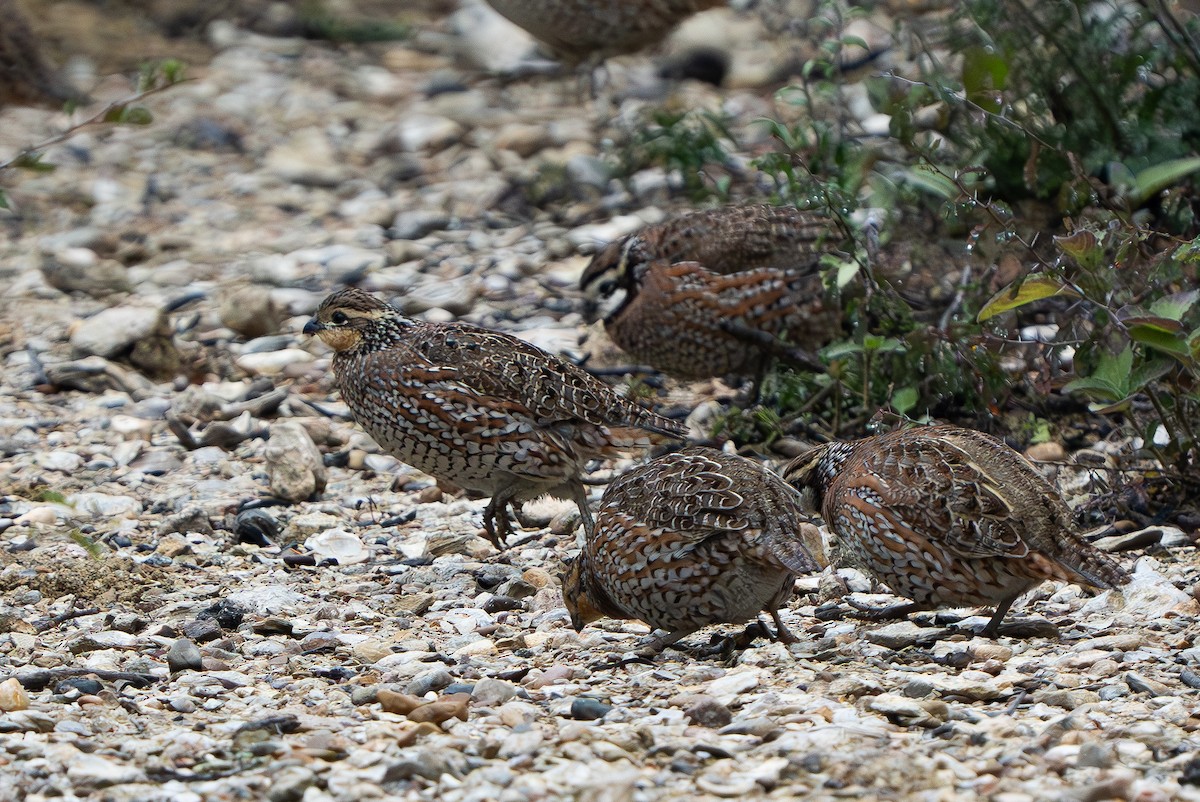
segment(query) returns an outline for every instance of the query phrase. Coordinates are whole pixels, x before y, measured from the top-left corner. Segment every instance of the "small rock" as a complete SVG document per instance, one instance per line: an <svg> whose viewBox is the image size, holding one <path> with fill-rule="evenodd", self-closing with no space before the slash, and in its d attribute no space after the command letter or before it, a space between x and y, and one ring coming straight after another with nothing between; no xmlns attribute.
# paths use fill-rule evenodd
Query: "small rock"
<svg viewBox="0 0 1200 802"><path fill-rule="evenodd" d="M68 649L74 654L80 654L95 651L111 649L125 649L134 647L138 642L138 638L131 634L113 630L106 630L93 633L86 633L68 644Z"/></svg>
<svg viewBox="0 0 1200 802"><path fill-rule="evenodd" d="M124 765L97 755L84 753L71 747L73 754L63 762L67 765L67 777L79 786L100 788L143 781L146 780L141 770L134 766Z"/></svg>
<svg viewBox="0 0 1200 802"><path fill-rule="evenodd" d="M883 694L873 698L868 705L868 709L882 714L898 724L908 726L935 727L943 722L949 714L949 707L945 703L925 700L919 701L892 694Z"/></svg>
<svg viewBox="0 0 1200 802"><path fill-rule="evenodd" d="M203 508L193 506L182 511L164 518L155 530L157 535L161 536L171 533L178 533L185 534L192 533L207 536L212 536L214 532L207 513Z"/></svg>
<svg viewBox="0 0 1200 802"><path fill-rule="evenodd" d="M67 496L67 503L74 507L77 513L85 514L99 518L132 518L141 514L143 510L142 503L132 496L119 496L96 492L81 492Z"/></svg>
<svg viewBox="0 0 1200 802"><path fill-rule="evenodd" d="M1094 691L1067 689L1053 689L1042 691L1037 691L1032 696L1032 701L1069 710L1073 710L1081 705L1094 703L1100 701L1100 695Z"/></svg>
<svg viewBox="0 0 1200 802"><path fill-rule="evenodd" d="M316 782L316 774L308 768L292 765L270 773L271 783L267 792L267 801L272 802L300 802L304 796L306 790Z"/></svg>
<svg viewBox="0 0 1200 802"><path fill-rule="evenodd" d="M287 501L296 502L306 500L324 491L326 483L326 471L322 456L307 431L299 422L285 421L271 425L269 438L264 454L272 494Z"/></svg>
<svg viewBox="0 0 1200 802"><path fill-rule="evenodd" d="M484 678L477 681L471 693L472 701L476 704L483 707L496 707L508 701L516 695L517 689L508 682L492 678Z"/></svg>
<svg viewBox="0 0 1200 802"><path fill-rule="evenodd" d="M21 683L15 677L11 677L0 684L0 711L11 712L28 709L30 702L30 698Z"/></svg>
<svg viewBox="0 0 1200 802"><path fill-rule="evenodd" d="M435 668L423 672L415 677L409 683L406 688L406 692L415 696L422 696L431 691L438 691L448 686L453 682L453 678L445 668Z"/></svg>
<svg viewBox="0 0 1200 802"><path fill-rule="evenodd" d="M340 528L328 530L311 536L305 541L305 547L314 554L318 562L333 560L339 565L349 565L364 562L370 556L358 535Z"/></svg>
<svg viewBox="0 0 1200 802"><path fill-rule="evenodd" d="M427 701L419 697L394 691L381 687L374 695L384 711L406 716L414 710L428 703Z"/></svg>
<svg viewBox="0 0 1200 802"><path fill-rule="evenodd" d="M873 679L855 674L847 674L836 678L829 685L827 693L836 698L856 698L866 695L877 695L883 691L883 686Z"/></svg>
<svg viewBox="0 0 1200 802"><path fill-rule="evenodd" d="M460 124L448 118L432 115L417 113L402 118L396 133L399 144L403 150L411 152L425 151L436 152L461 139L464 129Z"/></svg>
<svg viewBox="0 0 1200 802"><path fill-rule="evenodd" d="M275 376L296 365L312 362L315 358L309 352L298 348L286 348L281 350L252 353L243 353L235 359L235 364L249 374L263 376Z"/></svg>
<svg viewBox="0 0 1200 802"><path fill-rule="evenodd" d="M524 605L519 599L504 595L492 595L483 605L483 609L489 613L495 613L523 609ZM533 589L529 585L531 593Z"/></svg>
<svg viewBox="0 0 1200 802"><path fill-rule="evenodd" d="M1035 444L1026 449L1025 456L1030 460L1036 462L1061 462L1065 460L1067 455L1064 448L1060 443L1054 442L1046 442Z"/></svg>
<svg viewBox="0 0 1200 802"><path fill-rule="evenodd" d="M66 248L43 260L41 269L47 284L63 292L79 292L96 297L131 291L132 287L126 266L112 259L99 259L94 252L84 248Z"/></svg>
<svg viewBox="0 0 1200 802"><path fill-rule="evenodd" d="M173 642L166 655L168 666L172 674L185 670L200 670L202 657L197 645L192 641L186 638L179 638Z"/></svg>
<svg viewBox="0 0 1200 802"><path fill-rule="evenodd" d="M443 230L449 227L451 223L451 218L447 213L430 210L406 210L398 213L392 222L390 233L393 239L402 240L414 240L419 239L434 231Z"/></svg>
<svg viewBox="0 0 1200 802"><path fill-rule="evenodd" d="M84 463L84 458L73 452L61 450L40 453L34 458L38 465L47 470L59 471L65 473L73 473L81 468Z"/></svg>
<svg viewBox="0 0 1200 802"><path fill-rule="evenodd" d="M694 696L684 709L685 714L691 723L700 726L716 729L729 725L732 721L732 713L726 705L722 704L713 696L701 694Z"/></svg>
<svg viewBox="0 0 1200 802"><path fill-rule="evenodd" d="M263 158L263 168L286 181L308 186L325 187L335 187L344 180L347 174L346 166L321 128L300 128L287 140L272 147Z"/></svg>
<svg viewBox="0 0 1200 802"><path fill-rule="evenodd" d="M470 699L470 694L449 694L436 701L420 706L408 714L408 719L415 723L427 722L440 724L453 718L457 718L463 721L468 720L468 707Z"/></svg>
<svg viewBox="0 0 1200 802"><path fill-rule="evenodd" d="M587 721L603 719L605 715L613 709L611 705L605 704L596 699L589 697L580 697L573 700L570 709L570 714L573 719Z"/></svg>
<svg viewBox="0 0 1200 802"><path fill-rule="evenodd" d="M454 315L465 315L473 309L481 290L480 280L474 276L465 276L460 278L441 281L428 281L411 288L396 301L402 312L409 315L417 315L433 309L442 309Z"/></svg>
<svg viewBox="0 0 1200 802"><path fill-rule="evenodd" d="M66 693L71 690L73 690L85 695L95 695L100 693L103 689L103 684L97 680L85 677L70 677L59 682L55 687L55 693ZM0 709L3 709L3 705L0 701Z"/></svg>
<svg viewBox="0 0 1200 802"><path fill-rule="evenodd" d="M1127 672L1123 678L1131 690L1138 693L1147 693L1153 696L1169 696L1173 695L1177 692L1166 684L1142 676L1133 672Z"/></svg>
<svg viewBox="0 0 1200 802"><path fill-rule="evenodd" d="M507 735L501 744L498 755L505 760L525 755L532 755L540 749L544 740L542 735L537 729L530 727L526 729L515 730Z"/></svg>
<svg viewBox="0 0 1200 802"><path fill-rule="evenodd" d="M283 312L274 302L268 289L255 285L247 285L223 295L218 313L222 324L246 338L251 339L278 333L283 320Z"/></svg>
<svg viewBox="0 0 1200 802"><path fill-rule="evenodd" d="M81 357L96 355L106 358L113 358L128 352L139 342L155 335L170 334L161 309L137 306L122 306L103 310L80 323L71 335L70 344L75 355Z"/></svg>
<svg viewBox="0 0 1200 802"><path fill-rule="evenodd" d="M757 687L761 679L761 669L743 669L729 672L724 676L712 681L707 688L708 694L719 699L727 698L731 701L738 695Z"/></svg>
<svg viewBox="0 0 1200 802"><path fill-rule="evenodd" d="M870 642L896 651L914 646L933 642L943 637L949 633L949 629L941 628L921 627L910 621L901 621L869 631L865 634L865 638Z"/></svg>

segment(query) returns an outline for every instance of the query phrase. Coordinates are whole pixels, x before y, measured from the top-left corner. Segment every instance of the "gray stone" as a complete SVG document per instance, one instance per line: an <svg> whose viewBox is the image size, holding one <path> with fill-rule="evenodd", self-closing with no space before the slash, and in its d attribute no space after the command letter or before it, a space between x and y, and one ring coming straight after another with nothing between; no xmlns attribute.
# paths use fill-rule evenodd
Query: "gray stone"
<svg viewBox="0 0 1200 802"><path fill-rule="evenodd" d="M129 292L132 288L127 268L119 262L109 259L98 259L93 251L80 248L65 249L45 258L41 267L44 278L49 285L64 292L78 292L97 297L124 292Z"/></svg>
<svg viewBox="0 0 1200 802"><path fill-rule="evenodd" d="M133 348L136 343L166 329L166 322L160 309L142 306L121 306L104 310L80 322L71 336L70 342L74 356L81 357L96 355L107 358L112 358Z"/></svg>
<svg viewBox="0 0 1200 802"><path fill-rule="evenodd" d="M732 721L732 714L729 708L712 696L701 694L692 698L684 708L684 712L690 722L696 725L716 729L729 725Z"/></svg>
<svg viewBox="0 0 1200 802"><path fill-rule="evenodd" d="M288 766L276 772L270 772L271 783L267 793L267 799L271 802L300 802L304 795L306 790L316 782L316 774L309 769L302 766Z"/></svg>
<svg viewBox="0 0 1200 802"><path fill-rule="evenodd" d="M283 311L274 303L269 289L254 284L238 288L224 294L220 302L219 314L222 324L243 336L250 339L277 333L283 320Z"/></svg>
<svg viewBox="0 0 1200 802"><path fill-rule="evenodd" d="M506 681L491 678L484 678L476 682L472 694L472 702L482 707L495 707L508 701L516 695L516 688Z"/></svg>
<svg viewBox="0 0 1200 802"><path fill-rule="evenodd" d="M453 679L445 668L433 668L425 671L415 676L406 687L406 692L412 695L423 696L428 692L441 690L452 683Z"/></svg>
<svg viewBox="0 0 1200 802"><path fill-rule="evenodd" d="M394 218L389 232L394 239L401 240L412 240L419 239L432 232L448 228L451 222L451 216L444 212L417 209L400 211Z"/></svg>
<svg viewBox="0 0 1200 802"><path fill-rule="evenodd" d="M269 439L264 454L272 494L280 498L294 502L306 500L324 491L326 483L326 471L322 456L307 431L299 422L285 421L271 426Z"/></svg>
<svg viewBox="0 0 1200 802"><path fill-rule="evenodd" d="M167 651L166 658L169 669L173 673L186 670L200 670L201 666L202 656L196 644L188 638L180 638L175 640Z"/></svg>

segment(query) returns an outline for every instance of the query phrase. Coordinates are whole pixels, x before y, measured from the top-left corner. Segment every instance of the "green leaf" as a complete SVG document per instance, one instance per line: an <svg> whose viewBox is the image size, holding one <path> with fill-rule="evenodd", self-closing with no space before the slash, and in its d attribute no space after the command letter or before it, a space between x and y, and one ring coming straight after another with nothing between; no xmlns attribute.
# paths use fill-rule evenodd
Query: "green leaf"
<svg viewBox="0 0 1200 802"><path fill-rule="evenodd" d="M1200 157L1191 157L1172 160L1147 168L1136 175L1131 186L1125 194L1128 200L1135 205L1141 205L1163 189L1177 183L1186 176L1200 169Z"/></svg>
<svg viewBox="0 0 1200 802"><path fill-rule="evenodd" d="M919 166L902 171L905 182L914 187L944 200L951 200L958 196L960 190L951 179L942 173L923 166Z"/></svg>
<svg viewBox="0 0 1200 802"><path fill-rule="evenodd" d="M901 415L905 415L916 406L919 399L917 388L909 386L895 391L892 396L891 401L891 405L896 412Z"/></svg>
<svg viewBox="0 0 1200 802"><path fill-rule="evenodd" d="M1200 297L1200 290L1191 290L1170 295L1156 300L1150 306L1150 311L1155 315L1177 321L1181 321L1183 317L1195 304Z"/></svg>
<svg viewBox="0 0 1200 802"><path fill-rule="evenodd" d="M1120 387L1113 386L1110 382L1094 377L1083 377L1069 382L1063 386L1063 391L1068 393L1081 392L1094 396L1098 396L1106 400L1115 401L1122 400L1125 396Z"/></svg>
<svg viewBox="0 0 1200 802"><path fill-rule="evenodd" d="M108 123L138 125L148 125L154 120L151 113L146 107L138 105L129 106L123 105L116 105L105 114L103 121Z"/></svg>
<svg viewBox="0 0 1200 802"><path fill-rule="evenodd" d="M1132 346L1127 345L1119 355L1104 354L1099 360L1092 376L1107 382L1114 387L1121 388L1122 393L1127 390L1129 377L1132 371L1133 361L1133 353Z"/></svg>
<svg viewBox="0 0 1200 802"><path fill-rule="evenodd" d="M836 285L839 290L844 288L857 276L861 269L861 265L856 261L852 260L848 260L838 264L836 276Z"/></svg>
<svg viewBox="0 0 1200 802"><path fill-rule="evenodd" d="M0 209L5 210L11 209L6 195L3 190L0 190Z"/></svg>
<svg viewBox="0 0 1200 802"><path fill-rule="evenodd" d="M963 50L962 83L968 100L993 113L1002 111L1003 103L1001 91L1006 87L1009 68L1008 61L993 49L977 46Z"/></svg>
<svg viewBox="0 0 1200 802"><path fill-rule="evenodd" d="M21 154L13 160L12 166L17 168L46 173L54 171L57 167L53 164L42 161L44 154L34 151L30 151Z"/></svg>
<svg viewBox="0 0 1200 802"><path fill-rule="evenodd" d="M828 360L834 360L862 353L865 350L862 344L850 341L833 344L821 350L821 356Z"/></svg>
<svg viewBox="0 0 1200 802"><path fill-rule="evenodd" d="M986 302L978 314L977 321L983 322L997 315L1042 299L1063 295L1071 297L1078 297L1078 293L1066 285L1061 279L1047 274L1033 274L999 291Z"/></svg>
<svg viewBox="0 0 1200 802"><path fill-rule="evenodd" d="M1130 374L1128 384L1129 394L1143 390L1151 384L1164 376L1174 368L1176 364L1174 361L1160 357L1151 357L1141 364Z"/></svg>
<svg viewBox="0 0 1200 802"><path fill-rule="evenodd" d="M1128 327L1129 337L1134 341L1183 360L1189 360L1193 357L1191 351L1181 332L1167 331L1157 326L1141 324L1136 324Z"/></svg>

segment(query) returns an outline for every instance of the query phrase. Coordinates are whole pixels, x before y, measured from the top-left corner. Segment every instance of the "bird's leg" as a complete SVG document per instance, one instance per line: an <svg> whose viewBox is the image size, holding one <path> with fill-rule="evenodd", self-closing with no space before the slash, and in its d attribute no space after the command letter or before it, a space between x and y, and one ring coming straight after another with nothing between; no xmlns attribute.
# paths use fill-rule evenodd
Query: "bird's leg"
<svg viewBox="0 0 1200 802"><path fill-rule="evenodd" d="M778 609L772 609L770 613L775 624L776 628L776 632L775 639L784 644L789 644L798 642L796 636L785 626L780 617Z"/></svg>
<svg viewBox="0 0 1200 802"><path fill-rule="evenodd" d="M595 530L595 524L589 508L587 491L582 482L576 482L572 488L572 493L573 499L577 505L583 525L586 539L589 541L593 539Z"/></svg>
<svg viewBox="0 0 1200 802"><path fill-rule="evenodd" d="M483 524L489 540L497 549L502 549L504 542L511 530L511 525L507 515L507 508L512 495L511 490L505 489L493 496L484 510L483 517Z"/></svg>
<svg viewBox="0 0 1200 802"><path fill-rule="evenodd" d="M1018 596L1015 595L1001 601L997 606L995 611L988 623L980 633L985 637L994 638L998 635L1001 624L1004 617Z"/></svg>

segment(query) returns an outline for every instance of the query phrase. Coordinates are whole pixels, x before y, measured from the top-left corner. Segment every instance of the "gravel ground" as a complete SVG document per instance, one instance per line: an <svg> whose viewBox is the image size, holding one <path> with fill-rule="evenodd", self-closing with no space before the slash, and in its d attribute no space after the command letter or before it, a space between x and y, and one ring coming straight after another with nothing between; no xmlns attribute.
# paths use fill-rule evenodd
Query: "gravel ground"
<svg viewBox="0 0 1200 802"><path fill-rule="evenodd" d="M613 65L609 95L581 104L573 79L496 81L480 70L513 64L528 43L473 6L404 42L360 48L254 35L219 21L209 30L212 62L193 66L193 80L150 99L152 126L88 129L46 152L57 171L4 175L15 213L0 213L0 355L0 799L193 800L689 800L722 798L1078 800L1200 800L1198 551L1178 529L1128 535L1119 558L1136 573L1126 593L1088 597L1072 586L1045 584L1016 606L1015 618L1035 621L1027 637L974 638L985 617L942 614L881 626L839 616L835 576L805 577L785 620L802 642L723 650L703 632L651 663L617 664L646 628L628 621L571 631L556 583L562 556L575 547L572 505L546 500L527 509L546 526L526 544L499 554L480 535L481 502L447 496L429 479L383 454L350 422L329 381L329 353L298 331L327 291L348 282L388 294L409 313L509 329L550 350L619 363L598 330L586 331L571 291L591 246L676 209L667 174L645 169L627 186L608 181L600 117L624 117L661 91L645 57ZM758 46L754 18L724 10L688 26L683 38L735 39L734 89L680 86L672 103L735 113L750 148L765 141L749 121L773 111L770 90L757 88L781 52ZM66 118L49 111L0 110L0 157L62 129ZM665 405L689 409L728 390L711 383L670 389ZM1096 486L1091 470L1061 468L1054 475L1076 503ZM530 204L531 190L551 180L562 196L542 210ZM1103 464L1119 446L1097 443L1079 464ZM859 595L878 590L850 570L840 580ZM100 81L99 102L122 96L120 81Z"/></svg>

